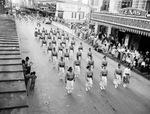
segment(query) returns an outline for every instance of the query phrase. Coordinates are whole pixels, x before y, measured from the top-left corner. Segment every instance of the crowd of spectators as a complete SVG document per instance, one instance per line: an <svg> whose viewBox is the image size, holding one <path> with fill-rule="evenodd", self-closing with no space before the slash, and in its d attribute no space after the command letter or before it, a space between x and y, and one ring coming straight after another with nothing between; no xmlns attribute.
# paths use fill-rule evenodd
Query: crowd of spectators
<svg viewBox="0 0 150 114"><path fill-rule="evenodd" d="M105 54L111 58L115 59L119 62L125 65L130 65L131 69L133 69L142 73L145 74L146 77L150 79L150 75L149 77L150 71L150 55L149 51L143 52L141 52L137 50L133 47L128 48L130 47L129 46L121 45L121 44L117 39L110 35L107 38L107 36L104 32L100 32L97 34L94 33L93 30L89 29L84 28L86 27L77 26L77 25L73 23L69 23L69 22L63 19L55 18L54 21L58 22L66 26L71 29L74 29L75 33L77 36L79 38L83 40L89 44L89 45L93 46L94 49L99 52ZM72 26L74 27L71 27Z"/></svg>
<svg viewBox="0 0 150 114"><path fill-rule="evenodd" d="M108 38L107 35L103 32L99 32L99 34L95 34L94 32L88 30L82 31L84 30L81 30L76 33L79 39L80 38L81 38L92 46L93 46L95 50L104 54L105 54L111 58L115 59L119 62L120 62L125 65L130 65L131 69L133 69L139 71L144 74L145 74L146 77L150 79L149 75L150 73L150 55L149 51L147 51L144 53L140 52L133 47L128 48L128 46L122 45L112 36L110 35Z"/></svg>

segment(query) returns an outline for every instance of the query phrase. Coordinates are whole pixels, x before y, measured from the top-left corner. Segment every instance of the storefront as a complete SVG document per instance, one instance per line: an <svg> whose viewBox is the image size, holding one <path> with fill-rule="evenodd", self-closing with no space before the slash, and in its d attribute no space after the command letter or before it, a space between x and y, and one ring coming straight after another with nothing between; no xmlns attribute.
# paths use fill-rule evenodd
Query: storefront
<svg viewBox="0 0 150 114"><path fill-rule="evenodd" d="M95 32L98 33L99 31L103 31L106 32L108 38L110 34L115 38L116 42L117 41L122 45L124 45L131 49L135 49L143 52L150 51L150 20L146 18L146 16L147 12L142 10L130 8L125 8L125 9L120 11L120 14L115 15L113 14L96 13L92 13L91 16L91 21L95 22Z"/></svg>

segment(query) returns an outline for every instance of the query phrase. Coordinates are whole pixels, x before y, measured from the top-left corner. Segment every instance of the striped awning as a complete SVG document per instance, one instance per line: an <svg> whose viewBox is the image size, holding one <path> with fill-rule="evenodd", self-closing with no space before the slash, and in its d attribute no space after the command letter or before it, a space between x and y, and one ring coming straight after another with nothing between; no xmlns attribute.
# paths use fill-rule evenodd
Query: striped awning
<svg viewBox="0 0 150 114"><path fill-rule="evenodd" d="M113 27L124 31L131 32L137 34L146 36L150 36L150 32L141 30L138 30L130 28L120 26L116 26L114 25Z"/></svg>

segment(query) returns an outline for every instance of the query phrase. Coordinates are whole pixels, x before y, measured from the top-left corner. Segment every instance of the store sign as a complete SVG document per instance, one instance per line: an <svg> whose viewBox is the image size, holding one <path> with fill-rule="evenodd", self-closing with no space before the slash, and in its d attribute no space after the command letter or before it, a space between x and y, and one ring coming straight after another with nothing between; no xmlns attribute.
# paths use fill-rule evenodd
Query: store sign
<svg viewBox="0 0 150 114"><path fill-rule="evenodd" d="M119 14L133 16L137 16L146 17L146 16L148 12L147 11L134 8L126 8L119 10Z"/></svg>
<svg viewBox="0 0 150 114"><path fill-rule="evenodd" d="M78 11L78 7L79 6L70 4L62 3L57 3L57 7L56 10L63 11L73 11L77 12Z"/></svg>

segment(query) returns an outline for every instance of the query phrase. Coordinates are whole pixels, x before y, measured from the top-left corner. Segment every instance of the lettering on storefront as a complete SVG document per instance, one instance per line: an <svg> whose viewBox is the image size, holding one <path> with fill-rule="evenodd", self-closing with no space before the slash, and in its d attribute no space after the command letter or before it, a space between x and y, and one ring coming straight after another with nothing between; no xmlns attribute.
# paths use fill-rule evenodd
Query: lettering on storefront
<svg viewBox="0 0 150 114"><path fill-rule="evenodd" d="M147 11L134 8L126 8L119 10L119 14L124 15L133 16L137 16L146 17L147 13Z"/></svg>

